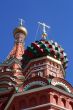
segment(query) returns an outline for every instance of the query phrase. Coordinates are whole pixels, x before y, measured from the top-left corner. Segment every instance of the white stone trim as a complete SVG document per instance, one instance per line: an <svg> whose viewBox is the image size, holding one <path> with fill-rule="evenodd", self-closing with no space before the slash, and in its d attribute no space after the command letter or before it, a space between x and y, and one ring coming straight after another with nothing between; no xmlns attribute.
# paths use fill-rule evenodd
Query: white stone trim
<svg viewBox="0 0 73 110"><path fill-rule="evenodd" d="M48 84L42 81L34 81L32 82L31 82L24 87L24 91L27 89L25 88L29 88L35 85L46 86Z"/></svg>
<svg viewBox="0 0 73 110"><path fill-rule="evenodd" d="M48 56L47 57L48 59L55 62L56 63L60 64L61 66L61 61L59 61L56 59L52 57Z"/></svg>
<svg viewBox="0 0 73 110"><path fill-rule="evenodd" d="M28 108L24 109L21 110L33 110L44 107L48 106L52 106L59 109L64 110L71 110L66 108L65 108L61 106L51 103L46 103L48 104L44 104L33 107ZM51 108L50 110L52 110Z"/></svg>
<svg viewBox="0 0 73 110"><path fill-rule="evenodd" d="M49 56L45 56L47 57L44 57L33 59L30 61L29 62L27 65L27 68L26 66L24 70L26 70L30 64L31 63L35 61L37 61L42 60L47 58L52 61L59 64L59 65L63 65L61 63L61 61L56 60L56 59Z"/></svg>
<svg viewBox="0 0 73 110"><path fill-rule="evenodd" d="M62 85L61 86L66 88L70 94L71 92L71 91L67 85L62 82L54 82L53 84L54 86L58 85Z"/></svg>

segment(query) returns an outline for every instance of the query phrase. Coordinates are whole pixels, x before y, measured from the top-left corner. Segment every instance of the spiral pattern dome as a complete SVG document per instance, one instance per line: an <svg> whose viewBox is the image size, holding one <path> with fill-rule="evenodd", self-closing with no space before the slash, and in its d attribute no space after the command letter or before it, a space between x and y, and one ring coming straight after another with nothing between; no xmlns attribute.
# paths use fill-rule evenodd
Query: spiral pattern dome
<svg viewBox="0 0 73 110"><path fill-rule="evenodd" d="M22 61L22 68L25 68L26 64L32 59L33 59L45 56L49 56L54 58L60 61L61 61L62 64L64 69L66 69L68 61L67 56L67 54L65 53L63 48L59 45L58 44L58 43L51 40L47 41L48 40L38 40L40 41L36 41L30 44L32 45L28 46L24 53Z"/></svg>

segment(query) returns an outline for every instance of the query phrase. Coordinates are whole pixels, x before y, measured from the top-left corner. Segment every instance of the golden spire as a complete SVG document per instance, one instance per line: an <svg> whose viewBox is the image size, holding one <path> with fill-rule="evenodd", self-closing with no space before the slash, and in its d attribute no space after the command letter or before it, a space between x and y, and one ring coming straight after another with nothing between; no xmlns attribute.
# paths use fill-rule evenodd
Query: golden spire
<svg viewBox="0 0 73 110"><path fill-rule="evenodd" d="M23 33L26 37L27 33L27 30L23 25L24 20L23 19L19 19L20 22L18 27L15 28L13 34L14 32L14 36L18 33Z"/></svg>

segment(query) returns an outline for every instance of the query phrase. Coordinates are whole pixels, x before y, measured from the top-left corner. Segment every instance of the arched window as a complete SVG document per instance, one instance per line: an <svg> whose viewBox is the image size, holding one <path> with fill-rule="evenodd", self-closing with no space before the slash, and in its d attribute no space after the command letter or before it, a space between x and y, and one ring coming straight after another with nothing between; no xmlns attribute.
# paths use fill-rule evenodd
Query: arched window
<svg viewBox="0 0 73 110"><path fill-rule="evenodd" d="M57 104L58 102L58 96L56 95L54 95L53 100L54 104Z"/></svg>
<svg viewBox="0 0 73 110"><path fill-rule="evenodd" d="M66 101L63 97L61 100L61 105L62 107L66 107Z"/></svg>
<svg viewBox="0 0 73 110"><path fill-rule="evenodd" d="M43 72L39 71L38 73L38 77L39 76L43 77Z"/></svg>
<svg viewBox="0 0 73 110"><path fill-rule="evenodd" d="M69 109L72 110L73 110L73 102L70 102L69 105Z"/></svg>

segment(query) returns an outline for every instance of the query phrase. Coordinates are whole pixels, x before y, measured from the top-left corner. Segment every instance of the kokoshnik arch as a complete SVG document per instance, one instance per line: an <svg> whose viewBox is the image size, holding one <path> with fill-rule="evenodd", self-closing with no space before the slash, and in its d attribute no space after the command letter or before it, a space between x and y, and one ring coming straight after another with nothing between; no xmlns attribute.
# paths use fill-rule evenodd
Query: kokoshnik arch
<svg viewBox="0 0 73 110"><path fill-rule="evenodd" d="M13 48L9 54L5 61L0 64L0 110L73 110L73 88L65 79L67 65L68 61L66 53L65 54L64 50L58 43L51 40L47 40L46 37L48 36L46 32L45 28L51 28L44 23L42 23L38 22L43 26L43 31L41 39L37 41L32 42L26 49L24 45L24 44L26 36L27 36L27 30L23 25L23 21L22 19L20 25L15 28L13 32L14 38L15 39Z"/></svg>

